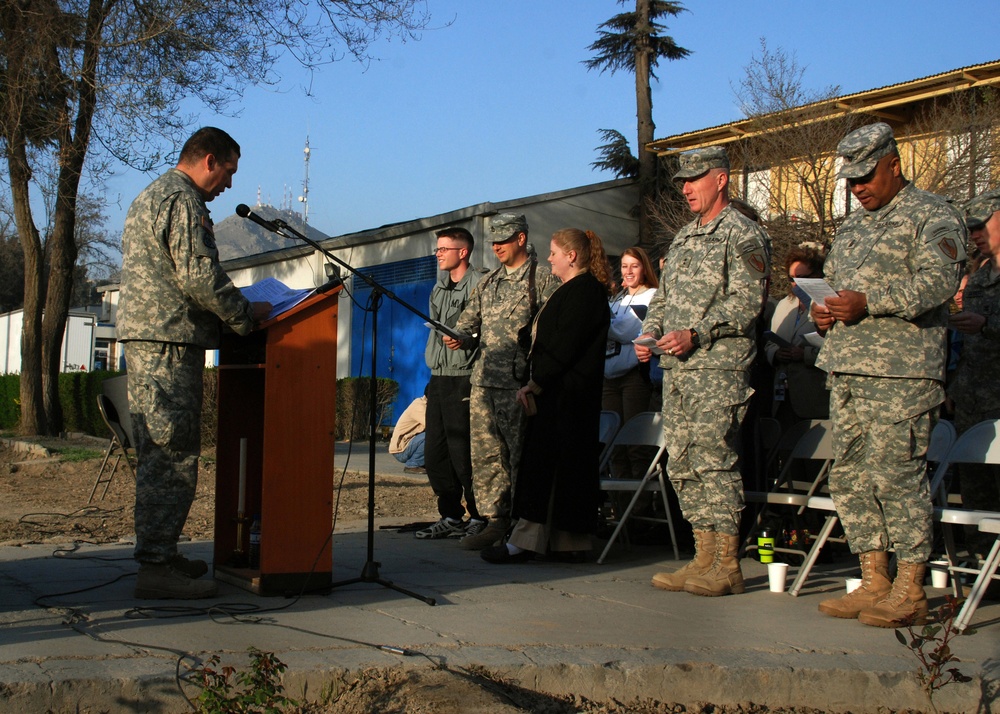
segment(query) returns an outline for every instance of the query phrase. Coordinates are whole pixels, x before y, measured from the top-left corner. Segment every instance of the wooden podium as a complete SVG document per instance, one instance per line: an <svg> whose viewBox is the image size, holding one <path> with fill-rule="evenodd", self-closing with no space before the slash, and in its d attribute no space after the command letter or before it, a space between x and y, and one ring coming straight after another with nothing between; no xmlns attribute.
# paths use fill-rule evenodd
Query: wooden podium
<svg viewBox="0 0 1000 714"><path fill-rule="evenodd" d="M219 354L218 413L214 562L215 578L267 596L325 587L331 584L332 564L331 532L334 461L337 342L337 290L315 295L264 324L245 338L229 333L223 339ZM259 567L248 567L250 524L257 514L261 525ZM240 544L237 540L241 461L244 473L245 515ZM241 459L241 441L246 438L245 457Z"/></svg>

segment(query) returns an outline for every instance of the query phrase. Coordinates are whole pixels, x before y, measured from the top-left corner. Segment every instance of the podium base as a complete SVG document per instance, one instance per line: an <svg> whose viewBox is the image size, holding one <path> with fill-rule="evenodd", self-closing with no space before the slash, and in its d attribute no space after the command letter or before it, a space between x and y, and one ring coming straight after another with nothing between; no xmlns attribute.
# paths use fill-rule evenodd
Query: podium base
<svg viewBox="0 0 1000 714"><path fill-rule="evenodd" d="M215 566L214 575L216 580L227 583L261 596L293 596L305 592L313 592L327 590L332 587L332 572L262 574L258 569L241 568L229 566Z"/></svg>

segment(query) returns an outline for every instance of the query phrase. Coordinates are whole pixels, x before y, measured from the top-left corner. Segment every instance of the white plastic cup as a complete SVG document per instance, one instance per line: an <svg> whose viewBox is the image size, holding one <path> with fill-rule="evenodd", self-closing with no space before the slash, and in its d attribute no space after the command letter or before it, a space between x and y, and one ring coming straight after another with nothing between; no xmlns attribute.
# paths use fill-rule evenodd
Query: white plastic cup
<svg viewBox="0 0 1000 714"><path fill-rule="evenodd" d="M785 591L785 586L787 575L788 563L772 562L767 564L768 570L769 586L771 592L780 593Z"/></svg>
<svg viewBox="0 0 1000 714"><path fill-rule="evenodd" d="M933 588L943 589L948 587L948 569L947 571L948 562L944 560L931 561L931 565L936 567L930 568L931 576L931 583Z"/></svg>
<svg viewBox="0 0 1000 714"><path fill-rule="evenodd" d="M860 587L863 581L862 578L846 578L845 580L846 592L849 594L855 590Z"/></svg>

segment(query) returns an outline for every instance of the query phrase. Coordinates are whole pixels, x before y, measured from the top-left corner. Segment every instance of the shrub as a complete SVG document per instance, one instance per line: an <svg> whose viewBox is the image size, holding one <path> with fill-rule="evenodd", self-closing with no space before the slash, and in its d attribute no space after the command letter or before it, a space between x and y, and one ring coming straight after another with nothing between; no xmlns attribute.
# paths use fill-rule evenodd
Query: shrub
<svg viewBox="0 0 1000 714"><path fill-rule="evenodd" d="M91 372L72 372L59 374L59 392L64 418L64 431L80 432L99 437L109 436L108 430L101 417L96 402L97 395L101 393L103 380L121 375L117 372L96 370ZM343 378L337 382L336 414L338 440L355 440L368 438L369 390L369 378ZM218 418L217 404L218 386L218 369L211 368L205 370L202 421L202 446L210 448L216 445ZM15 429L20 421L19 374L0 375L0 429L8 430ZM398 394L399 386L395 380L377 377L376 424L380 426L390 419L389 407Z"/></svg>
<svg viewBox="0 0 1000 714"><path fill-rule="evenodd" d="M355 378L343 378L337 382L336 413L336 440L362 440L368 438L369 434L370 393L369 388L370 381L368 377ZM395 400L399 390L399 384L395 380L384 378L376 378L376 426L381 426L388 420L390 404Z"/></svg>

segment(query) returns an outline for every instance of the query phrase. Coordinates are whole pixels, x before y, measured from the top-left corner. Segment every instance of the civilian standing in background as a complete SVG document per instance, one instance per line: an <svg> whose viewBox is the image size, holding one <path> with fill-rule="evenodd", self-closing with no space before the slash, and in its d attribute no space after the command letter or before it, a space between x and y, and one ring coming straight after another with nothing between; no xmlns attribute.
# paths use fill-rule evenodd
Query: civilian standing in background
<svg viewBox="0 0 1000 714"><path fill-rule="evenodd" d="M637 414L651 409L652 387L649 372L649 363L639 363L632 341L639 336L649 303L656 291L657 279L648 255L641 247L630 247L623 252L621 260L621 289L610 300L611 318L605 355L602 408L617 413L624 424ZM641 478L649 463L642 460L643 447L630 447L612 455L612 471L616 478Z"/></svg>
<svg viewBox="0 0 1000 714"><path fill-rule="evenodd" d="M479 354L478 348L451 350L446 347L439 334L432 329L425 350L425 360L432 373L427 388L427 422L425 448L425 461L429 482L436 496L440 520L414 534L419 539L456 538L480 533L487 525L477 509L473 486L470 444L470 411L471 377L474 362ZM472 234L464 228L454 227L437 231L435 254L440 274L429 300L430 318L453 328L483 274L470 264L474 241ZM467 510L470 519L464 519Z"/></svg>
<svg viewBox="0 0 1000 714"><path fill-rule="evenodd" d="M539 312L534 324L530 361L530 381L516 393L517 404L527 416L527 429L514 493L513 514L518 520L507 542L483 550L481 556L489 562L501 564L530 561L535 555L548 553L552 558L576 561L584 560L591 549L590 536L598 525L599 491L599 430L603 367L610 314L606 306L611 288L610 268L601 242L593 232L565 228L552 235L549 259L553 275L562 282Z"/></svg>
<svg viewBox="0 0 1000 714"><path fill-rule="evenodd" d="M783 430L798 421L810 419L826 419L829 415L829 393L825 386L826 373L814 366L820 349L806 342L805 336L817 331L810 315L811 298L794 282L799 278L819 278L823 276L824 255L816 248L800 245L791 249L784 260L789 282L789 294L776 305L770 320L770 336L766 339L764 350L767 360L774 368L772 414L781 424Z"/></svg>

